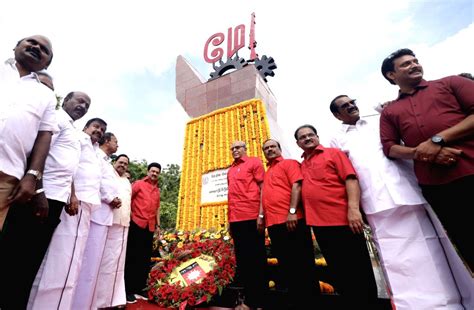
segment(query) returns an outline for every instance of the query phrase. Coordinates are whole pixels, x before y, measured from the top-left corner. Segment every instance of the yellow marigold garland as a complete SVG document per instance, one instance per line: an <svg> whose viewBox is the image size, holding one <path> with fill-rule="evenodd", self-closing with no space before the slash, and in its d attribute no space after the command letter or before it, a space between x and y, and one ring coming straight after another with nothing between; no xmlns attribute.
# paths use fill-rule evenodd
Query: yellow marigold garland
<svg viewBox="0 0 474 310"><path fill-rule="evenodd" d="M212 171L229 167L233 160L229 150L231 143L236 140L244 140L247 144L247 151L249 156L256 156L264 159L261 148L262 142L269 138L270 132L264 104L260 99L251 99L207 114L189 121L186 127L185 143L183 150L182 172L178 205L177 229L184 230L191 230L199 228L208 229L225 227L227 220L227 201L222 202L201 204L201 180L202 174Z"/></svg>

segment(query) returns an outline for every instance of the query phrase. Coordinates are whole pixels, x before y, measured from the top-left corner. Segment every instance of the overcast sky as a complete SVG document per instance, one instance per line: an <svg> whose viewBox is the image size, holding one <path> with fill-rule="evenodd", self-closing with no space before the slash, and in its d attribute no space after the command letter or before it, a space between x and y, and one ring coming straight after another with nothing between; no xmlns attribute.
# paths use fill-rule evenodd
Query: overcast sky
<svg viewBox="0 0 474 310"><path fill-rule="evenodd" d="M372 114L374 105L394 98L398 90L380 75L380 65L383 59L394 50L405 47L413 49L424 68L426 80L464 72L474 73L474 9L472 0L322 1L178 1L47 1L28 1L3 2L0 14L0 60L12 57L12 50L18 39L34 34L48 35L53 44L54 58L49 71L53 76L57 94L63 96L74 90L85 91L93 100L88 114L77 123L80 128L88 118L101 117L109 123L108 130L116 134L119 142L119 153L127 153L132 159L181 164L185 125L189 118L175 98L175 71L176 57L181 54L207 79L213 67L204 61L203 50L206 40L213 34L244 23L248 30L251 12L256 12L256 27L257 53L274 57L278 66L275 77L268 77L268 83L278 101L278 122L285 135L285 141L296 159L301 154L292 137L294 129L305 122L315 125L324 145L338 124L328 109L330 100L337 95L344 94L357 98L362 114ZM247 59L248 52L238 53Z"/></svg>

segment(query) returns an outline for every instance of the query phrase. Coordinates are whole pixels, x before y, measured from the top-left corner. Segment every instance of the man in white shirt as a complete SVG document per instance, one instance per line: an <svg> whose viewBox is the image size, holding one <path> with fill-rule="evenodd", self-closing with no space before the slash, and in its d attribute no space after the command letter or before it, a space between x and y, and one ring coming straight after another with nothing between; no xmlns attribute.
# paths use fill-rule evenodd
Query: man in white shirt
<svg viewBox="0 0 474 310"><path fill-rule="evenodd" d="M5 235L13 241L5 253L12 260L7 272L12 278L8 285L14 289L14 294L5 297L13 299L9 303L11 307L21 309L26 307L30 290L54 232L60 221L60 214L70 198L73 175L79 163L80 153L80 145L78 135L73 122L81 118L88 110L91 101L87 94L80 92L71 92L64 98L62 109L56 110L56 117L59 127L59 133L53 135L48 156L45 163L43 178L37 182L38 193L30 203L43 205L37 209L48 209L49 211L46 219L41 219L28 208L11 208L7 218L8 228ZM19 244L29 244L19 250L17 249ZM16 284L10 282L19 280Z"/></svg>
<svg viewBox="0 0 474 310"><path fill-rule="evenodd" d="M114 164L115 173L118 183L119 198L121 199L122 203L120 208L113 209L113 225L108 228L107 238L99 271L95 292L93 308L104 308L115 307L126 304L125 282L124 278L125 258L127 244L128 230L130 223L131 201L131 195L132 189L129 181L125 174L128 168L129 160L128 155L121 154L116 157Z"/></svg>
<svg viewBox="0 0 474 310"><path fill-rule="evenodd" d="M339 95L331 102L330 109L334 116L342 122L342 126L330 142L331 146L339 148L348 155L357 173L361 189L361 204L371 228L380 258L391 288L396 309L462 309L459 303L459 296L436 232L425 208L429 208L418 187L411 162L403 160L391 160L384 156L379 134L379 116L360 119L356 100L344 95Z"/></svg>
<svg viewBox="0 0 474 310"><path fill-rule="evenodd" d="M90 229L91 213L100 208L101 199L100 192L102 173L100 160L95 152L98 147L97 143L106 130L107 123L99 118L93 118L87 122L82 132L78 132L81 151L79 163L73 178L73 191L71 195L70 202L60 216L61 221L55 231L44 260L33 285L28 303L28 309L72 309L72 301L78 280L83 261L83 256Z"/></svg>
<svg viewBox="0 0 474 310"><path fill-rule="evenodd" d="M15 59L9 59L0 67L0 117L0 232L2 231L4 222L9 206L15 203L24 203L30 200L35 193L37 180L41 179L45 160L48 152L52 134L58 130L54 112L56 101L53 93L41 84L35 71L39 71L49 66L53 57L51 42L44 36L35 35L20 40L14 49ZM48 210L38 210L43 218Z"/></svg>
<svg viewBox="0 0 474 310"><path fill-rule="evenodd" d="M3 279L0 284L0 308L14 308L14 299L11 295L12 288L16 286L13 278L22 279L13 273L14 269L9 266L15 265L15 254L10 252L17 247L14 219L12 219L12 229L9 233L8 225L4 225L9 209L15 209L35 214L40 218L45 219L48 213L47 204L41 205L34 203L37 183L41 178L52 135L58 130L54 110L56 101L53 93L41 84L35 71L43 70L49 66L53 57L51 41L43 36L36 35L20 40L14 49L14 59L10 59L0 66L0 217L0 272Z"/></svg>
<svg viewBox="0 0 474 310"><path fill-rule="evenodd" d="M100 189L101 203L100 207L92 212L90 228L78 281L72 304L72 309L94 309L93 304L94 291L97 285L97 279L107 237L108 228L113 224L113 209L120 208L121 204L118 191L118 184L114 168L110 162L110 156L116 152L118 148L118 143L114 133L106 132L99 141L99 147L95 150L101 166L101 182Z"/></svg>

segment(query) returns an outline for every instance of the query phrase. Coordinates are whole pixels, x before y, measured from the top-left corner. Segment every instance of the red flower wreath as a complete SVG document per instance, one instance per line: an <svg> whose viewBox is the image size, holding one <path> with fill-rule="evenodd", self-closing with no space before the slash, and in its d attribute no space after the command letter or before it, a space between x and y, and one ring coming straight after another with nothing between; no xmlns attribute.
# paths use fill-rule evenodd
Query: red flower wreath
<svg viewBox="0 0 474 310"><path fill-rule="evenodd" d="M160 307L184 309L187 305L194 306L204 302L208 302L216 293L221 294L224 287L231 282L235 274L235 258L231 242L220 239L206 240L184 244L183 247L174 249L170 256L158 262L151 270L148 280L148 296L150 300L154 300ZM216 262L211 269L200 282L195 282L185 287L179 283L170 283L170 275L176 267L189 260L198 257L202 254L212 256Z"/></svg>

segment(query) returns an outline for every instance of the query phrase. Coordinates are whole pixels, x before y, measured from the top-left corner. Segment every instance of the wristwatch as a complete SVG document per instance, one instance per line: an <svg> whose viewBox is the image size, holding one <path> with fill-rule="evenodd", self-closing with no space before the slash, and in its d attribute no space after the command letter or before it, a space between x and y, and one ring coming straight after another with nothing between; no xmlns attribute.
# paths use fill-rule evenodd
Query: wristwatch
<svg viewBox="0 0 474 310"><path fill-rule="evenodd" d="M438 135L435 135L431 137L431 142L438 145L443 146L445 145L445 141L444 141L443 137L442 137Z"/></svg>
<svg viewBox="0 0 474 310"><path fill-rule="evenodd" d="M264 218L264 214L259 214L259 218L263 218L262 219Z"/></svg>
<svg viewBox="0 0 474 310"><path fill-rule="evenodd" d="M26 174L30 174L34 176L35 176L36 180L41 180L42 176L42 173L40 171L31 169L27 171Z"/></svg>
<svg viewBox="0 0 474 310"><path fill-rule="evenodd" d="M289 211L290 214L296 214L296 208L290 208Z"/></svg>

